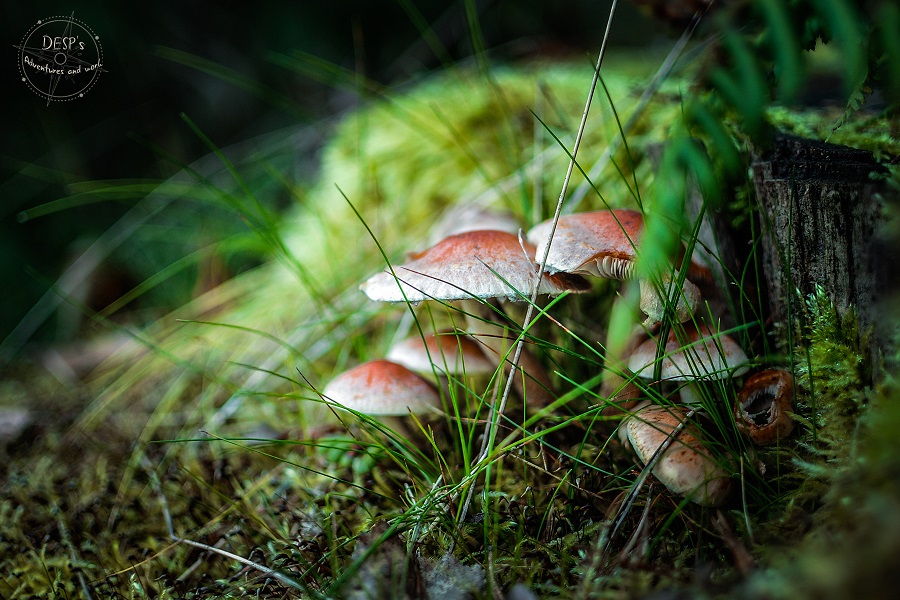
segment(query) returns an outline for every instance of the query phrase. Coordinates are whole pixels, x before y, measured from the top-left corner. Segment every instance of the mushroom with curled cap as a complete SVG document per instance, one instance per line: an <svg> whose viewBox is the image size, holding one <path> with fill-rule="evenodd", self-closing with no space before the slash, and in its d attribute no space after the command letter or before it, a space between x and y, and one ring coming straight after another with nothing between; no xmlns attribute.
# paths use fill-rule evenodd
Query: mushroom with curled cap
<svg viewBox="0 0 900 600"><path fill-rule="evenodd" d="M690 413L684 406L663 407L644 401L636 406L631 416L620 425L619 439L631 447L644 466L652 462L651 473L671 491L703 506L717 506L723 504L731 493L732 483L729 471L724 468L705 444L703 435L699 428L689 420Z"/></svg>
<svg viewBox="0 0 900 600"><path fill-rule="evenodd" d="M643 216L637 211L625 208L564 215L559 218L554 231L552 219L532 227L526 238L536 246L535 260L540 263L549 245L545 270L550 273L575 273L616 280L629 280L634 278L635 263L644 228ZM660 279L665 292L662 296L650 281L640 279L641 299L640 308L648 316L645 325L649 327L661 321L665 313L665 297L670 295L674 282L671 273L660 273ZM674 314L679 323L689 321L700 301L700 290L686 278L677 298ZM690 263L688 276L708 278L707 269L695 263Z"/></svg>
<svg viewBox="0 0 900 600"><path fill-rule="evenodd" d="M650 339L641 344L633 351L628 360L628 367L637 376L647 379L653 379L657 361L659 364L661 381L687 382L680 392L683 403L699 403L699 396L694 385L702 381L721 380L741 375L746 372L748 358L736 341L725 334L713 331L708 325L703 324L698 327L691 323L684 327L684 344L679 340L674 327L670 330L664 346L660 349L658 339Z"/></svg>
<svg viewBox="0 0 900 600"><path fill-rule="evenodd" d="M768 369L749 376L737 396L734 407L734 414L737 427L755 443L761 445L771 445L783 440L790 434L794 426L791 414L793 407L793 378L789 372L779 369Z"/></svg>
<svg viewBox="0 0 900 600"><path fill-rule="evenodd" d="M374 301L400 302L407 301L415 303L426 300L459 301L459 307L465 313L468 330L489 350L488 356L507 357L510 349L510 339L504 334L498 335L493 310L483 302L494 298L519 300L529 293L538 277L538 294L555 296L567 292L587 292L590 286L584 279L576 275L539 273L538 267L530 258L535 251L534 247L508 232L493 230L475 230L449 236L427 250L410 254L409 261L388 271L375 274L360 287ZM530 372L521 365L519 369L526 377L515 379L517 390L530 406L542 406L553 398L549 390L549 379L543 369Z"/></svg>

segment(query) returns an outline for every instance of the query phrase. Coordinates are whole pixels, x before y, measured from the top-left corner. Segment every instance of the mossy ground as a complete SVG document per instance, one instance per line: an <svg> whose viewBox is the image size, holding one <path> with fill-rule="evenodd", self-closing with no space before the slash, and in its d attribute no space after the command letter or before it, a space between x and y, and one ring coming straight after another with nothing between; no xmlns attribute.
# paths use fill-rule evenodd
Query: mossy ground
<svg viewBox="0 0 900 600"><path fill-rule="evenodd" d="M28 360L5 372L6 404L30 407L33 424L6 448L0 492L0 595L11 598L158 598L352 596L379 581L385 596L415 595L411 582L451 552L465 567L484 569L472 594L485 598L523 582L539 595L584 598L641 597L655 592L680 597L840 597L863 580L871 598L884 591L899 537L898 469L892 425L900 414L898 392L890 374L876 390L865 385L853 317L834 313L825 297L810 298L807 328L796 337L799 433L774 450L756 453L741 442L731 462L743 492L723 508L725 528L712 525L717 511L686 503L655 484L645 488L613 537L609 526L640 469L614 436L618 418L601 416L599 391L604 315L618 286L601 283L590 296L562 298L529 334L566 400L510 439L488 468L473 476L467 461L477 452L481 423L440 422L411 427L414 439L392 443L376 426L351 423L323 406L315 391L346 367L384 354L392 339L413 330L410 307L372 306L355 289L361 279L383 267L382 249L392 261L421 246L441 209L462 199L474 199L518 214L524 227L550 215L567 157L546 134L535 133L532 109L541 96L549 125L564 141L572 138L590 76L590 68L546 64L498 72L491 79L462 70L379 100L341 122L324 150L318 184L289 183L298 205L265 237L276 259L217 288L138 335L126 361L108 363L86 379L56 379ZM629 206L635 200L626 183L649 189L654 182L645 147L665 139L687 86L671 81L629 134L631 157L622 150L595 180L604 197L589 194L584 207ZM649 71L608 60L607 84L624 121ZM597 105L582 156L597 157L619 130L608 106ZM474 502L464 520L459 511L469 484L475 484ZM492 387L458 391L484 403ZM420 306L413 312L426 325L431 308ZM500 434L516 434L514 422L506 422ZM844 548L867 546L848 560ZM753 356L763 366L773 357Z"/></svg>

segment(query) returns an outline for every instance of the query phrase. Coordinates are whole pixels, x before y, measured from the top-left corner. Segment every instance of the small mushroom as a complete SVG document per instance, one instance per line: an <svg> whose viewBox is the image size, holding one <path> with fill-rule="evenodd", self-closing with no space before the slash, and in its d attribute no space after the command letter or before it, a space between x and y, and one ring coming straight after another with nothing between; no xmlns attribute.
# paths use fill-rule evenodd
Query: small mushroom
<svg viewBox="0 0 900 600"><path fill-rule="evenodd" d="M653 475L671 491L687 498L691 501L706 506L718 506L726 501L732 489L730 473L720 465L703 442L702 434L694 424L687 421L689 409L680 406L664 407L644 402L635 407L633 414L621 426L626 431L619 436L625 438L642 463L646 466L662 446L668 442L668 447L663 450L652 469Z"/></svg>
<svg viewBox="0 0 900 600"><path fill-rule="evenodd" d="M489 383L497 368L497 360L486 355L484 347L467 335L451 331L446 331L407 338L393 345L387 355L387 359L402 365L431 381L436 377L436 382L442 391L444 396L453 406L447 409L456 416L470 416L481 401L479 390L484 389ZM520 362L523 368L529 371L528 364ZM466 390L476 390L471 394Z"/></svg>
<svg viewBox="0 0 900 600"><path fill-rule="evenodd" d="M660 376L662 381L687 382L681 389L682 401L690 404L699 402L699 395L694 385L700 382L726 379L746 373L748 358L739 345L731 337L713 330L707 325L688 324L684 327L685 345L680 342L674 329L670 330L660 357L659 341L651 339L638 346L630 356L628 366L635 374L646 379L652 379L656 363L660 360Z"/></svg>
<svg viewBox="0 0 900 600"><path fill-rule="evenodd" d="M650 281L643 279L639 280L640 290L640 308L647 316L644 325L650 328L663 320L666 304L669 298L673 298L673 291L677 282L673 280L670 273L665 272L660 274L661 287L659 289ZM680 294L677 298L675 313L676 320L683 323L690 320L696 308L701 303L701 294L699 288L689 280L685 279L681 287Z"/></svg>
<svg viewBox="0 0 900 600"><path fill-rule="evenodd" d="M449 236L476 230L497 230L517 234L521 227L514 214L508 211L502 211L480 206L474 203L458 203L450 206L440 217L431 229L428 238L432 245Z"/></svg>
<svg viewBox="0 0 900 600"><path fill-rule="evenodd" d="M776 369L768 369L750 376L739 393L734 406L734 414L737 425L754 443L761 445L772 445L786 438L793 429L794 423L791 417L793 396L793 378L787 371Z"/></svg>
<svg viewBox="0 0 900 600"><path fill-rule="evenodd" d="M340 408L375 417L407 416L411 413L418 415L436 415L441 413L441 401L436 388L428 382L405 367L386 360L374 360L359 365L335 377L322 391L322 395L327 401Z"/></svg>
<svg viewBox="0 0 900 600"><path fill-rule="evenodd" d="M495 363L489 360L482 351L482 347L469 336L451 331L444 331L407 338L393 345L386 356L388 360L395 362L417 373L432 374L435 369L439 374L451 375L483 375L493 373L495 369Z"/></svg>

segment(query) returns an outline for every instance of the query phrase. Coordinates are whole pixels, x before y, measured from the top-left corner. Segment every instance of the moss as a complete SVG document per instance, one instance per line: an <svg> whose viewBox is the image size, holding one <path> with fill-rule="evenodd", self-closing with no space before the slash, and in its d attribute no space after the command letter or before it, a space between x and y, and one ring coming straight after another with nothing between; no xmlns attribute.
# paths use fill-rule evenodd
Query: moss
<svg viewBox="0 0 900 600"><path fill-rule="evenodd" d="M839 314L821 287L817 286L816 291L807 298L802 329L799 333L799 343L795 350L797 383L804 393L799 396L798 408L808 421L804 440L814 454L823 456L830 461L843 460L850 455L857 422L866 407L863 380L865 361L860 344L860 331L852 308L843 315Z"/></svg>
<svg viewBox="0 0 900 600"><path fill-rule="evenodd" d="M866 409L857 428L855 451L841 463L830 466L828 490L821 497L822 505L815 515L815 523L810 532L793 547L774 552L768 568L760 572L750 580L744 590L746 596L777 599L835 599L853 597L882 598L896 595L895 576L900 554L900 456L897 452L896 433L900 427L900 390L894 381L875 392L874 400Z"/></svg>
<svg viewBox="0 0 900 600"><path fill-rule="evenodd" d="M866 111L860 111L846 118L838 109L816 109L790 108L782 106L771 106L767 112L767 120L779 131L811 139L815 139L869 151L875 156L876 160L889 160L900 155L900 138L892 134L887 116Z"/></svg>
<svg viewBox="0 0 900 600"><path fill-rule="evenodd" d="M0 596L77 597L81 572L97 597L234 597L288 593L253 569L195 547L170 542L162 501L164 497L177 534L288 572L312 591L325 588L347 568L356 536L377 519L396 519L407 534L420 524L419 550L440 557L455 542L458 559L487 564L504 590L524 577L540 592L565 594L583 583L586 596L623 598L659 591L660 597L724 595L733 581L720 541L708 532L708 514L657 491L648 498L647 527L633 556L618 557L641 520L641 510L633 510L607 555L595 557L596 541L634 476L634 466L584 404L600 401L586 392L547 421L548 425L573 416L569 427L542 434L493 465L487 491L461 526L453 522L465 466L456 441L441 433L424 453L439 465L446 490L429 491L434 480L416 470L413 462L328 429L334 416L315 414L310 389L347 363L375 355L403 311L363 305L355 288L360 278L384 264L361 225L334 187L336 183L360 210L391 257L418 244L442 207L484 196L530 220L523 207L538 185L549 205L557 195L566 154L547 138L546 175L527 168L534 140L531 111L543 80L551 100L567 107L567 115L547 110L554 132L571 133L582 106L590 67L556 65L497 72L490 83L464 71L445 74L372 103L338 123L324 151L322 175L282 225L295 260L316 267L314 279L325 289L321 303L273 264L217 289L197 311L229 326L159 324L147 334L161 350L140 355L79 390L77 404L61 393L52 401L83 413L68 435L42 438L4 463L9 475L0 485ZM875 480L874 464L891 478L887 436L856 454L860 418L869 415L863 382L866 366L852 314L839 315L820 291L809 299L796 351L801 416L806 419L799 468L782 472L784 496L774 499L749 488L750 513L765 501L788 507L768 538L774 546L816 531L807 544L821 555L829 539L855 540L834 524L852 520L855 502L871 515L871 529L895 527L876 518L893 510L887 494L863 499L855 486ZM615 287L602 283L592 297L564 299L554 316L595 346ZM679 81L670 82L629 138L632 150L665 138L680 110ZM596 374L595 356L560 328L559 366L560 380L590 381ZM589 166L618 132L608 111L596 104L581 160ZM637 93L631 78L610 63L608 85L623 118ZM275 438L266 444L192 439L212 421L215 433L294 439L322 436L296 445ZM606 199L616 206L633 202L620 174L610 167L598 180ZM641 189L654 179L648 160L632 166L621 152L616 159L628 183L633 167ZM220 406L236 398L238 413L219 422ZM591 194L582 208L598 208L600 199ZM481 425L462 432L474 444ZM797 448L779 447L779 461ZM582 582L583 574L603 571L596 579Z"/></svg>
<svg viewBox="0 0 900 600"><path fill-rule="evenodd" d="M536 139L534 113L539 115L551 132L571 147L592 69L585 64L556 64L497 69L486 82L482 73L461 68L426 79L412 88L397 90L348 115L338 124L323 153L320 178L308 201L288 216L285 231L293 255L304 264L317 263L335 271L332 280L342 280L339 271L349 265L336 258L361 257L379 258L372 251L373 245L342 195L354 204L392 257L400 255L396 249L421 250L421 240L445 208L460 203L475 202L516 213L527 227L534 214L531 206L537 185L545 201L537 217L540 221L552 214L568 159L566 152L540 125ZM586 171L619 133L607 103L598 96L590 116L580 156ZM630 160L622 151L615 158L622 175L609 165L597 180L606 201L615 206L634 205L627 186L621 184L620 177L630 182ZM636 90L633 85L638 67L616 70L614 57L604 79L622 119L627 119ZM646 113L653 116L639 122L629 142L638 148L645 135L657 140L677 115L678 106L667 98ZM585 181L576 169L570 191ZM646 164L639 175L644 182L651 174ZM587 201L592 205L603 205L592 193ZM665 88L671 92L679 87L676 81ZM365 268L372 269L377 263L364 261ZM349 229L354 235L338 234Z"/></svg>
<svg viewBox="0 0 900 600"><path fill-rule="evenodd" d="M897 556L900 525L900 461L896 454L895 432L900 416L897 388L891 383L876 391L864 385L867 363L853 310L840 315L820 286L806 300L795 349L798 396L797 412L805 427L795 452L794 488L785 495L782 515L759 530L757 540L766 544L756 550L764 557L766 569L751 579L743 590L750 597L803 599L807 598L882 597L894 575L885 564L886 557Z"/></svg>

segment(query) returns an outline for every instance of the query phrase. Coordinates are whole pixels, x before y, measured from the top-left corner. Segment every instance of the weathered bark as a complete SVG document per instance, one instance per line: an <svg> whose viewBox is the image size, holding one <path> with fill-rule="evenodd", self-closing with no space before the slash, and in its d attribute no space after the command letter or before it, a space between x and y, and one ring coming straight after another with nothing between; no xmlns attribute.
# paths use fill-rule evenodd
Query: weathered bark
<svg viewBox="0 0 900 600"><path fill-rule="evenodd" d="M814 291L816 284L822 286L835 306L842 314L852 307L856 310L862 331L866 331L875 321L876 295L879 289L874 243L878 226L884 215L878 183L869 176L880 169L869 152L793 137L779 136L772 149L755 160L752 169L762 223L761 256L766 277L771 315L775 323L783 327L799 313L801 300ZM868 350L876 350L874 343Z"/></svg>

